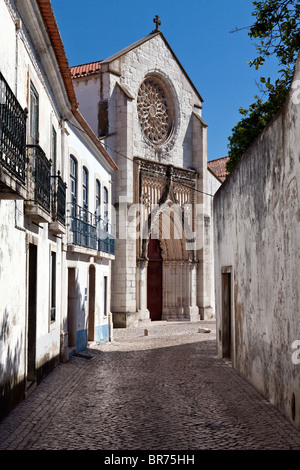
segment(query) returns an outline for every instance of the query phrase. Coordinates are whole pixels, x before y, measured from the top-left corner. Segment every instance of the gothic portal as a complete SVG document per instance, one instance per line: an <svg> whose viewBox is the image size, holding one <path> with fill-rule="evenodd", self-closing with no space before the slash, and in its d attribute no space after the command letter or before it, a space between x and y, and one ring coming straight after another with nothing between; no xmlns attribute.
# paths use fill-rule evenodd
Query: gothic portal
<svg viewBox="0 0 300 470"><path fill-rule="evenodd" d="M111 308L115 327L136 326L150 321L169 320L184 320L193 321L211 317L213 313L211 297L211 252L210 225L211 207L206 198L208 172L207 168L206 139L207 126L202 117L202 98L164 37L156 21L156 30L127 48L105 60L72 68L73 79L80 110L119 167L113 178L113 204L116 216L116 245L115 260L113 264Z"/></svg>

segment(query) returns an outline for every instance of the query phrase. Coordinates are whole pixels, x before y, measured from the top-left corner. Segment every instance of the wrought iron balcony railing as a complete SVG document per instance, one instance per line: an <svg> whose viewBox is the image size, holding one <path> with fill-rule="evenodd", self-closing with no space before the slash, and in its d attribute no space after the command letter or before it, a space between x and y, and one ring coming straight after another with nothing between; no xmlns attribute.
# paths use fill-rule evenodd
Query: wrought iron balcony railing
<svg viewBox="0 0 300 470"><path fill-rule="evenodd" d="M68 206L69 243L114 255L115 251L115 240L111 232L111 225L107 223L100 217L75 203L70 203Z"/></svg>
<svg viewBox="0 0 300 470"><path fill-rule="evenodd" d="M59 173L55 176L52 176L52 204L51 202L52 210L52 221L58 221L65 226L66 220L66 183L64 183Z"/></svg>
<svg viewBox="0 0 300 470"><path fill-rule="evenodd" d="M0 165L2 165L21 182L25 184L26 170L26 124L27 112L23 110L15 96L0 71Z"/></svg>
<svg viewBox="0 0 300 470"><path fill-rule="evenodd" d="M27 145L28 150L29 154L29 170L30 176L29 189L30 193L29 196L30 200L39 205L49 213L50 213L51 184L51 162L47 158L45 153L39 145Z"/></svg>

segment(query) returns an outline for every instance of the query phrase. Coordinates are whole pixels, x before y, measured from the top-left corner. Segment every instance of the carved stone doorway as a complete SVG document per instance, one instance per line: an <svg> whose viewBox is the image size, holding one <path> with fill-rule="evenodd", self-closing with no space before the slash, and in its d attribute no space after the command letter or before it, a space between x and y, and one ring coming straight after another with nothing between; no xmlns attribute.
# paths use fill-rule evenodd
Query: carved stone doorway
<svg viewBox="0 0 300 470"><path fill-rule="evenodd" d="M148 256L147 281L147 307L150 313L150 319L153 321L157 321L161 320L162 316L162 258L159 240L150 238L148 246Z"/></svg>

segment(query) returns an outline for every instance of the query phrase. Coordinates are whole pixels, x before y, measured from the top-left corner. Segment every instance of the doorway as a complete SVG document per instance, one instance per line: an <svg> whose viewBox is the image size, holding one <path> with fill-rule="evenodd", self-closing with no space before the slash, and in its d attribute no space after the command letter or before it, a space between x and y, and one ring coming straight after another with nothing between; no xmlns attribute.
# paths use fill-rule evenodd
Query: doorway
<svg viewBox="0 0 300 470"><path fill-rule="evenodd" d="M36 380L36 325L37 303L37 246L33 244L29 244L29 254L28 267L29 271L28 276L28 323L27 346L27 380L31 382Z"/></svg>
<svg viewBox="0 0 300 470"><path fill-rule="evenodd" d="M89 268L89 293L88 300L89 298L88 307L88 341L94 341L95 333L94 334L95 328L95 268L92 264Z"/></svg>
<svg viewBox="0 0 300 470"><path fill-rule="evenodd" d="M150 313L150 319L153 321L157 321L161 320L162 316L162 260L161 251L158 239L152 239L150 236L148 247L148 257L147 280L147 307Z"/></svg>
<svg viewBox="0 0 300 470"><path fill-rule="evenodd" d="M231 358L231 348L232 344L231 333L232 324L231 317L231 272L223 272L222 275L222 357Z"/></svg>
<svg viewBox="0 0 300 470"><path fill-rule="evenodd" d="M68 268L68 313L67 311L68 319L68 344L69 348L76 348L76 322L77 312L78 292L76 280L76 268Z"/></svg>

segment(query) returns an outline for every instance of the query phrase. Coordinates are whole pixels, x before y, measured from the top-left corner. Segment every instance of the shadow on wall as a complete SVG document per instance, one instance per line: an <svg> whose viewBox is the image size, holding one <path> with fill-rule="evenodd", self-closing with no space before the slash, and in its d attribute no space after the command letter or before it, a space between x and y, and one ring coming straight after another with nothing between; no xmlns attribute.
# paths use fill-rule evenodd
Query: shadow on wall
<svg viewBox="0 0 300 470"><path fill-rule="evenodd" d="M193 117L191 116L189 120L189 121L184 139L183 144L183 167L191 169L192 167L192 152L193 132Z"/></svg>
<svg viewBox="0 0 300 470"><path fill-rule="evenodd" d="M19 375L21 356L24 340L22 331L15 346L9 345L9 340L12 336L12 332L11 317L6 308L0 326L0 420L19 402L23 399L25 387L25 377Z"/></svg>
<svg viewBox="0 0 300 470"><path fill-rule="evenodd" d="M87 344L87 310L86 312L87 305L86 296L83 296L78 279L78 270L75 268L68 268L68 300L67 317L65 320L64 330L68 332L68 346L70 355L77 351L80 351L86 348Z"/></svg>

